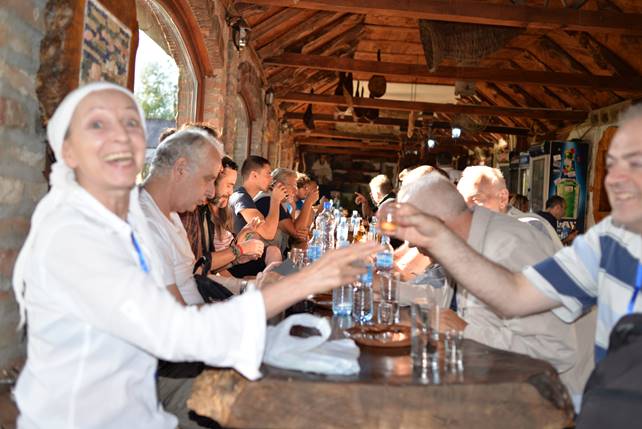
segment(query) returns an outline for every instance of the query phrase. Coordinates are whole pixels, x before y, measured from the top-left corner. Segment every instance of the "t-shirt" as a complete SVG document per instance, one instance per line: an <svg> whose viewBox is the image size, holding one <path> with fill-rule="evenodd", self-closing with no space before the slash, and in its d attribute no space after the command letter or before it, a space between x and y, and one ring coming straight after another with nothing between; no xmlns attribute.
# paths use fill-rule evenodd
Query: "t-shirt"
<svg viewBox="0 0 642 429"><path fill-rule="evenodd" d="M241 212L246 209L255 209L257 208L252 198L245 188L241 186L229 197L229 206L231 207L234 214L234 233L238 234L247 223Z"/></svg>
<svg viewBox="0 0 642 429"><path fill-rule="evenodd" d="M261 212L264 217L268 216L270 209L271 199L271 195L268 193L260 192L255 198L254 202L257 209ZM285 208L280 204L279 211L279 222L285 219L290 219L291 216Z"/></svg>
<svg viewBox="0 0 642 429"><path fill-rule="evenodd" d="M163 270L163 281L165 285L176 284L178 289L186 304L190 305L205 303L198 291L192 272L195 261L195 257L188 239L186 231L177 213L172 212L169 219L162 213L149 193L141 188L140 197L140 203L143 211L148 219L148 223L157 247L163 266L171 268Z"/></svg>
<svg viewBox="0 0 642 429"><path fill-rule="evenodd" d="M506 214L514 218L535 228L549 237L556 251L559 250L564 247L556 231L546 219L534 213L525 213L510 205Z"/></svg>
<svg viewBox="0 0 642 429"><path fill-rule="evenodd" d="M642 236L614 224L610 215L584 234L577 237L572 245L561 250L552 257L532 267L527 268L522 272L532 284L552 299L561 303L562 307L557 308L552 311L564 321L569 322L576 319L588 309L597 303L597 327L595 337L595 357L596 363L604 357L608 348L611 330L620 318L628 313L628 306L633 293L638 265L642 258ZM638 297L633 311L642 312L642 299Z"/></svg>
<svg viewBox="0 0 642 429"><path fill-rule="evenodd" d="M260 192L255 198L256 208L262 213L264 217L267 217L270 211L271 197L270 193ZM287 249L288 243L288 234L278 228L274 239L269 241L269 244L277 245L281 250L282 254ZM279 222L288 219L292 219L291 215L288 212L281 204L279 207Z"/></svg>
<svg viewBox="0 0 642 429"><path fill-rule="evenodd" d="M552 214L546 211L541 211L537 212L537 214L549 222L553 229L557 230L558 221L557 220Z"/></svg>

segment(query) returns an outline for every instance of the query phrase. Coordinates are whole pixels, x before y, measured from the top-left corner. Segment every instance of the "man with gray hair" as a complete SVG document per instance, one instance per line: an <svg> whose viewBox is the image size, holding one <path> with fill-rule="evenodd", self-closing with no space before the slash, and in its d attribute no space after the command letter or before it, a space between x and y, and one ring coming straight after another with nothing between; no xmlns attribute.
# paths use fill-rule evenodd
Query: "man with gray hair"
<svg viewBox="0 0 642 429"><path fill-rule="evenodd" d="M157 250L161 258L163 281L169 290L180 303L190 305L203 304L204 301L198 290L193 274L195 259L187 234L178 213L195 210L197 206L205 203L215 196L215 181L222 168L223 145L207 133L197 127L189 127L176 132L164 140L157 148L151 163L151 170L140 192L140 201L142 209L148 219L148 224L156 242ZM189 417L189 411L185 402L191 391L193 377L201 371L203 365L197 362L181 363L160 362L157 386L158 396L164 407L178 417L180 428L199 428L198 424Z"/></svg>
<svg viewBox="0 0 642 429"><path fill-rule="evenodd" d="M355 192L356 196L355 203L361 205L363 218L369 218L376 212L378 207L384 202L390 199L395 199L395 194L393 191L393 186L391 181L385 174L379 174L371 179L369 183L370 193L374 207L370 204L368 198L359 192Z"/></svg>
<svg viewBox="0 0 642 429"><path fill-rule="evenodd" d="M195 128L188 128L177 132L166 139L158 146L151 164L151 169L140 193L141 205L149 221L150 227L157 240L164 267L164 282L179 301L186 304L200 304L204 302L198 291L192 272L196 260L178 212L193 211L198 205L206 203L208 198L214 197L215 191L214 183L221 169L222 145L202 130Z"/></svg>
<svg viewBox="0 0 642 429"><path fill-rule="evenodd" d="M527 265L539 262L555 252L549 240L542 240L539 232L533 228L508 216L494 212L482 206L474 206L470 208L452 183L440 174L433 172L404 182L398 198L400 202L412 202L421 211L439 219L464 241L487 258L511 270L519 270ZM440 330L453 329L463 330L465 337L496 348L526 354L532 357L546 360L555 366L563 381L573 393L579 393L590 371L576 365L579 359L574 327L563 322L549 312L521 318L504 318L495 313L475 296L464 289L457 288L457 313L446 309L441 311Z"/></svg>
<svg viewBox="0 0 642 429"><path fill-rule="evenodd" d="M538 215L533 213L525 213L510 205L509 202L509 193L503 176L500 170L486 166L470 166L465 168L457 185L458 190L464 198L469 207L476 205L485 207L492 211L507 214L535 228L551 240L555 251L560 250L563 246L556 232L545 219Z"/></svg>

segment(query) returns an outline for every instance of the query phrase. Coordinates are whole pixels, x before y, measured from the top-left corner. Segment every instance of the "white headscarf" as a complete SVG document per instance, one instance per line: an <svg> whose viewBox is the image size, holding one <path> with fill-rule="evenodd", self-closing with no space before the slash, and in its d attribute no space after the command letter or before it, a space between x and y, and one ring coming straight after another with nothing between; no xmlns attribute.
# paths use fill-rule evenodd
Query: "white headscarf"
<svg viewBox="0 0 642 429"><path fill-rule="evenodd" d="M118 91L128 96L136 106L146 135L144 112L130 91L120 86L106 82L97 82L85 85L69 93L56 109L47 126L48 141L56 157L56 162L51 166L50 181L51 189L37 205L33 214L29 233L15 263L13 274L13 287L20 310L20 318L19 329L24 325L26 312L24 295L25 287L24 277L26 268L31 257L33 243L44 220L62 204L67 193L79 186L75 178L74 172L64 161L62 154L62 147L74 113L79 103L87 96L97 91L112 90ZM143 236L151 237L145 218L140 206L138 196L138 189L134 185L129 202L129 216L140 220L137 224ZM153 253L153 249L146 249Z"/></svg>

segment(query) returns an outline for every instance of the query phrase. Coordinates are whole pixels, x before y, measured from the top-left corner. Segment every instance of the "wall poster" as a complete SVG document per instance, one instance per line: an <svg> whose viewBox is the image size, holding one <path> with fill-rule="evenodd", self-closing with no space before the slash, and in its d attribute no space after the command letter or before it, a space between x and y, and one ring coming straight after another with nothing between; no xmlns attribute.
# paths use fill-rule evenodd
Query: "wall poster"
<svg viewBox="0 0 642 429"><path fill-rule="evenodd" d="M80 75L79 81L80 85L90 82L103 80L112 82L127 87L132 33L130 29L126 26L96 0L87 0L84 18L81 52Z"/></svg>

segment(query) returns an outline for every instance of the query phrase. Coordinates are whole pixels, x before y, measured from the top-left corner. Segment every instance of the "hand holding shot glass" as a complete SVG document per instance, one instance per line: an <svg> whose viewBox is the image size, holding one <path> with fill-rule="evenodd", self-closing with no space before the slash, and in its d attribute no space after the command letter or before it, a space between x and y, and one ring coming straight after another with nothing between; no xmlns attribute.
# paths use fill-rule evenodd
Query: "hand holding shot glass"
<svg viewBox="0 0 642 429"><path fill-rule="evenodd" d="M396 232L397 226L397 209L399 206L399 204L393 201L388 202L384 202L380 207L377 213L379 221L379 227L382 234L387 235L392 235Z"/></svg>

